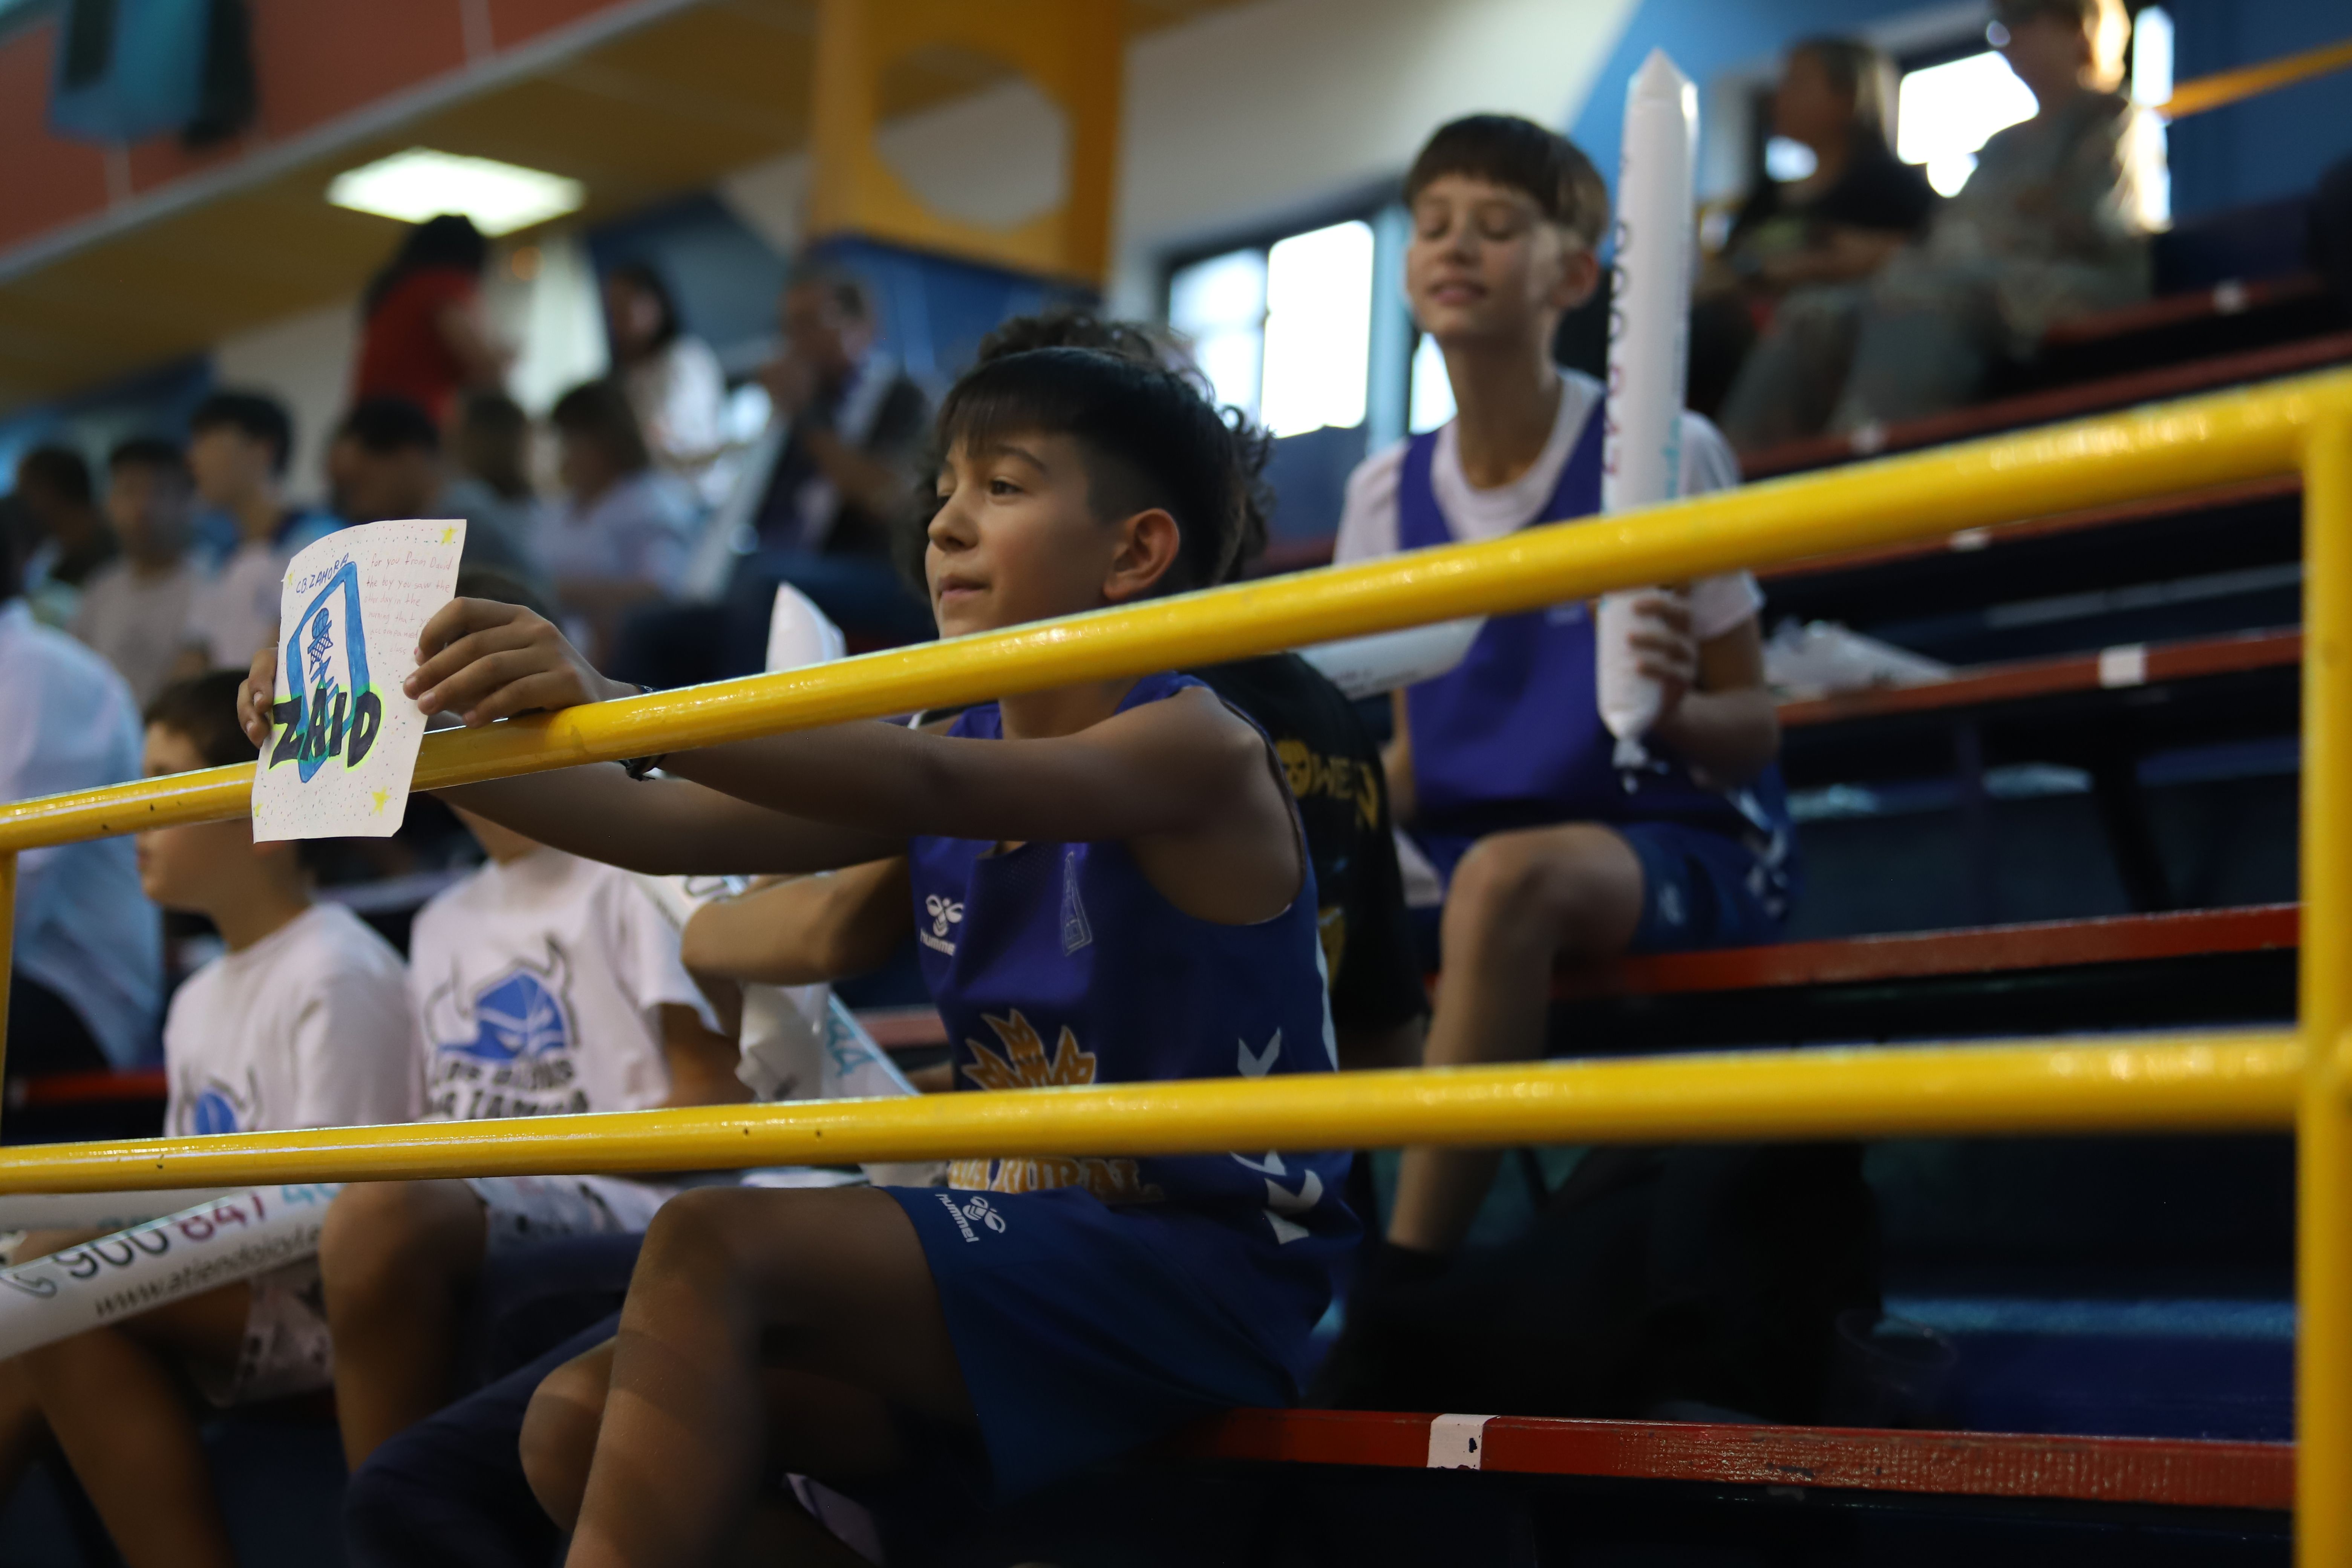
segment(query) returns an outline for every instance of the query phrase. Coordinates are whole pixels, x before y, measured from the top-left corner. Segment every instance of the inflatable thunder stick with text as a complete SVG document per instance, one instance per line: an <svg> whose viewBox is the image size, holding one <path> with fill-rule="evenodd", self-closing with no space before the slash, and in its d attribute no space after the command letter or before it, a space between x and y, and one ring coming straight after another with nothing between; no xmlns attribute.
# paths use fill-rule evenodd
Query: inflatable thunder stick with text
<svg viewBox="0 0 2352 1568"><path fill-rule="evenodd" d="M0 1359L11 1357L201 1292L247 1279L314 1254L329 1203L339 1187L316 1184L264 1187L238 1192L0 1270Z"/></svg>
<svg viewBox="0 0 2352 1568"><path fill-rule="evenodd" d="M1661 50L1653 50L1629 83L1622 146L1611 314L1601 510L1610 514L1673 499L1679 493L1689 301L1695 256L1693 208L1696 106L1695 86ZM1665 592L1652 587L1604 595L1596 607L1596 699L1601 718L1617 742L1618 767L1641 767L1648 759L1642 739L1659 717L1663 695L1656 681L1640 673L1629 641L1641 620L1636 603Z"/></svg>

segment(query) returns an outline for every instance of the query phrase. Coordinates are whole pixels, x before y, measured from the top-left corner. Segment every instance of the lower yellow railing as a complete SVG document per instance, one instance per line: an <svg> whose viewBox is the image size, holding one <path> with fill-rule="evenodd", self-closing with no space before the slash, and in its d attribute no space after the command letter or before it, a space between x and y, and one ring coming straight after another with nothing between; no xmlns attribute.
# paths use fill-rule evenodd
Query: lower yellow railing
<svg viewBox="0 0 2352 1568"><path fill-rule="evenodd" d="M84 1191L398 1178L735 1169L759 1165L919 1161L970 1155L1151 1155L1241 1149L1297 1150L1396 1145L1837 1138L2011 1132L2285 1130L2294 1124L2303 1049L2292 1032L2113 1037L2028 1045L1740 1052L1487 1067L1189 1081L385 1126L0 1149L0 1191Z"/></svg>
<svg viewBox="0 0 2352 1568"><path fill-rule="evenodd" d="M2298 470L2304 475L2306 563L2300 1002L2294 1031L2124 1036L2029 1044L1738 1053L1406 1072L1076 1089L0 1149L0 1192L909 1160L978 1154L1157 1153L1383 1145L2295 1128L2299 1141L2298 1561L2305 1567L2352 1565L2352 373L2336 373L1767 484L1629 514L875 656L428 738L415 780L429 788L1212 661L1473 614L1518 611L1612 589L1898 542ZM12 892L16 851L114 833L237 816L249 809L250 768L215 770L0 807L0 895ZM14 901L0 897L0 942Z"/></svg>

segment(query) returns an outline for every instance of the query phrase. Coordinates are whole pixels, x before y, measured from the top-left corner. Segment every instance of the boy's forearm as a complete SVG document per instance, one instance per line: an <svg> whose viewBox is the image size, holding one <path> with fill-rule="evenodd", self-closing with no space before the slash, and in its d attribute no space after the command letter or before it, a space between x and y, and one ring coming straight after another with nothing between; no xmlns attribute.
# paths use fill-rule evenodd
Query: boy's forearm
<svg viewBox="0 0 2352 1568"><path fill-rule="evenodd" d="M742 874L820 870L894 852L890 844L845 844L845 831L799 821L678 779L634 780L615 765L593 764L546 773L522 775L439 791L443 797L550 847L625 868L654 875Z"/></svg>
<svg viewBox="0 0 2352 1568"><path fill-rule="evenodd" d="M897 859L853 868L825 878L802 879L703 907L688 923L684 937L685 960L691 970L740 981L793 986L828 982L874 968L884 963L908 929L910 916L905 861Z"/></svg>
<svg viewBox="0 0 2352 1568"><path fill-rule="evenodd" d="M1751 687L1722 691L1689 691L1653 731L1655 739L1674 754L1723 785L1737 785L1752 780L1776 759L1780 742L1777 710L1768 689Z"/></svg>
<svg viewBox="0 0 2352 1568"><path fill-rule="evenodd" d="M665 767L711 789L812 823L828 823L877 847L827 864L881 859L913 835L1017 840L1124 838L1190 826L1223 785L1259 775L1263 743L1255 732L1206 707L1178 719L1130 712L1108 720L1083 736L1000 742L940 736L883 723L860 721L763 737L671 756Z"/></svg>

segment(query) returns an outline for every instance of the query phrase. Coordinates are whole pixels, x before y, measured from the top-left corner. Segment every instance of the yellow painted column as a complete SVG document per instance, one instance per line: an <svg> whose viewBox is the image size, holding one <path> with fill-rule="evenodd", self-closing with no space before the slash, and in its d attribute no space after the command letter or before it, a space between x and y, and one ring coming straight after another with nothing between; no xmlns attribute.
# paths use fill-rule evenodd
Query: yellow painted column
<svg viewBox="0 0 2352 1568"><path fill-rule="evenodd" d="M965 0L823 0L819 8L812 123L812 174L808 218L813 238L845 233L909 245L1098 286L1108 279L1124 69L1124 9L1119 0L996 0L981 6ZM1056 208L1001 228L937 212L905 184L877 148L883 75L893 64L940 47L991 58L1016 69L1064 114L1067 135L1064 199Z"/></svg>
<svg viewBox="0 0 2352 1568"><path fill-rule="evenodd" d="M2297 1562L2301 1568L2342 1568L2352 1563L2352 408L2320 422L2310 436L2305 460L2305 650L2304 669L2301 853L2303 911L2299 1007L2307 1060L2298 1122Z"/></svg>

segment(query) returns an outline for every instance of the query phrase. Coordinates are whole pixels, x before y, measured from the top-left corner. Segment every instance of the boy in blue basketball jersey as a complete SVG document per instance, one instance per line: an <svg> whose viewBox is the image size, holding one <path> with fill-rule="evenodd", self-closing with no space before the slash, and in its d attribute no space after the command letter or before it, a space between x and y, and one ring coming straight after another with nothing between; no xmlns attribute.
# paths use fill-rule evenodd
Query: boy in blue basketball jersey
<svg viewBox="0 0 2352 1568"><path fill-rule="evenodd" d="M1292 1399L1357 1226L1338 1194L1348 1156L1262 1151L1158 1159L1105 1152L1074 1159L977 1158L958 1163L956 1189L697 1190L670 1202L652 1223L614 1342L573 1361L542 1384L522 1438L533 1489L573 1534L573 1564L708 1563L755 1542L778 1561L847 1562L830 1535L769 1487L785 1470L847 1487L919 1474L928 1498L1019 1494L1219 1407ZM589 768L466 787L455 800L540 841L651 872L814 871L906 855L929 980L953 1040L959 1089L1332 1071L1312 871L1279 762L1263 734L1187 676L1161 675L1071 686L968 709L947 735L856 723L670 755L662 779ZM986 631L1218 581L1235 546L1243 510L1237 443L1212 407L1172 373L1085 350L1047 349L995 361L964 378L941 410L938 509L927 528L926 576L942 634ZM510 605L458 600L428 623L411 697L475 722L632 692L591 669L544 619ZM247 719L267 723L268 668L258 666Z"/></svg>
<svg viewBox="0 0 2352 1568"><path fill-rule="evenodd" d="M1397 694L1388 770L1397 815L1446 885L1441 929L1444 979L1424 1054L1429 1066L1530 1058L1541 1054L1553 966L1623 953L1772 941L1780 929L1795 866L1785 802L1776 770L1778 720L1764 684L1756 584L1737 573L1650 599L1634 647L1640 667L1664 688L1664 708L1646 739L1652 765L1622 770L1596 707L1594 619L1581 602L1487 621L1460 668ZM1459 413L1447 425L1366 460L1351 478L1336 552L1341 562L1503 534L1599 510L1604 404L1601 384L1555 366L1549 350L1561 318L1596 288L1608 195L1590 161L1563 137L1522 119L1479 115L1441 127L1419 155L1405 186L1413 226L1405 279L1415 320L1441 348ZM1378 1279L1429 1272L1459 1246L1496 1168L1493 1152L1415 1148L1406 1152ZM1684 416L1682 492L1734 485L1737 465L1713 426Z"/></svg>

